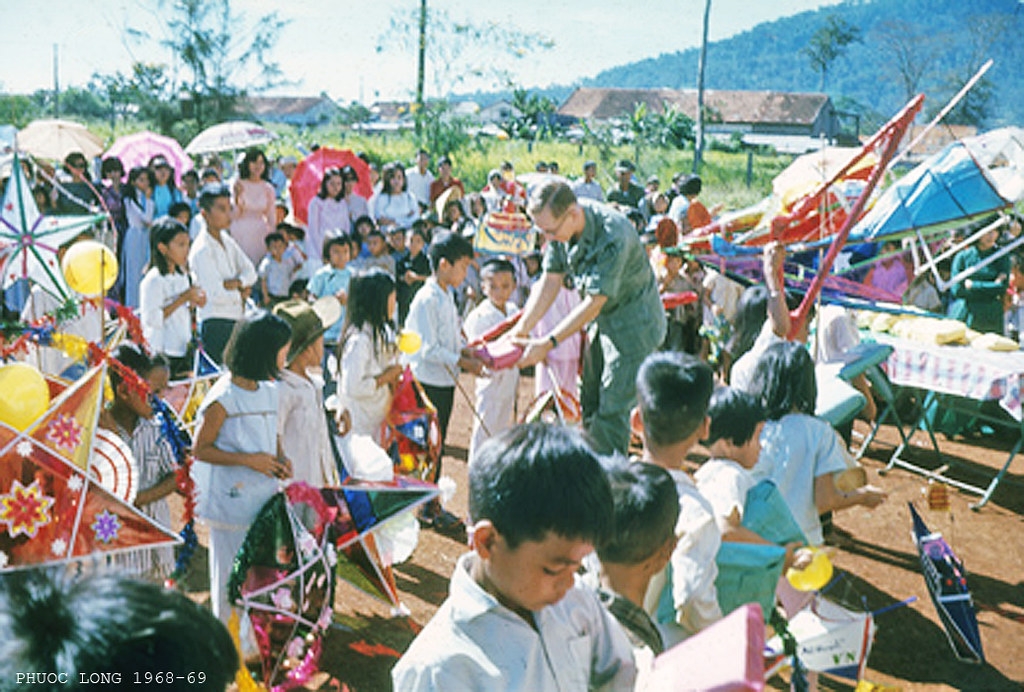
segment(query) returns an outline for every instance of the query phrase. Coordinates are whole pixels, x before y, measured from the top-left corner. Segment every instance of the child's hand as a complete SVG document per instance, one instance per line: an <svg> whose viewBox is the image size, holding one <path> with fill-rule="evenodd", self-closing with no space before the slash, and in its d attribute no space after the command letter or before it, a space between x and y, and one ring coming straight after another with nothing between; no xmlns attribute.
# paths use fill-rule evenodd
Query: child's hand
<svg viewBox="0 0 1024 692"><path fill-rule="evenodd" d="M482 375L484 368L484 362L476 356L464 351L460 357L457 365L463 370L478 376Z"/></svg>
<svg viewBox="0 0 1024 692"><path fill-rule="evenodd" d="M784 560L783 573L791 568L798 570L803 570L809 565L813 557L813 551L805 547L802 542L797 541L789 543L785 545L786 553Z"/></svg>
<svg viewBox="0 0 1024 692"><path fill-rule="evenodd" d="M887 493L879 488L871 485L867 485L857 489L858 499L858 503L869 508L875 508L884 502L887 498Z"/></svg>
<svg viewBox="0 0 1024 692"><path fill-rule="evenodd" d="M291 467L290 462L286 459L278 459L270 454L262 453L249 454L246 460L246 465L253 470L257 472L273 478L287 478L291 476Z"/></svg>
<svg viewBox="0 0 1024 692"><path fill-rule="evenodd" d="M201 307L205 306L207 297L205 292L199 285L192 285L188 292L188 302L195 306Z"/></svg>
<svg viewBox="0 0 1024 692"><path fill-rule="evenodd" d="M776 285L781 278L786 253L785 248L782 244L777 241L773 241L765 245L763 253L763 269L765 276L765 282L769 287L769 289L781 290L781 287Z"/></svg>
<svg viewBox="0 0 1024 692"><path fill-rule="evenodd" d="M338 434L342 436L346 435L352 428L350 412L346 408L336 413L335 421L337 426Z"/></svg>
<svg viewBox="0 0 1024 692"><path fill-rule="evenodd" d="M338 301L343 306L347 304L347 291L343 290L339 290L335 295L335 297Z"/></svg>
<svg viewBox="0 0 1024 692"><path fill-rule="evenodd" d="M377 387L380 387L385 385L392 386L397 384L404 370L403 366L396 364L387 367L383 372L376 376Z"/></svg>

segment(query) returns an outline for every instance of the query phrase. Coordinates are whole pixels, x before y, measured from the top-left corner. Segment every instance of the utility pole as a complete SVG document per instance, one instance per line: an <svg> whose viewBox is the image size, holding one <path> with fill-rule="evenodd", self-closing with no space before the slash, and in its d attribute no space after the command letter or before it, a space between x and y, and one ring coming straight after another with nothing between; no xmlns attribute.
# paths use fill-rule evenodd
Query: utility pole
<svg viewBox="0 0 1024 692"><path fill-rule="evenodd" d="M54 117L59 119L60 115L59 98L60 100L59 73L59 45L55 43L53 45L53 71L54 95L53 99L54 107Z"/></svg>
<svg viewBox="0 0 1024 692"><path fill-rule="evenodd" d="M705 6L703 18L702 38L698 69L697 88L697 110L695 148L693 167L693 174L699 174L702 161L702 157L704 142L704 88L710 9L711 11L711 0L705 0Z"/></svg>
<svg viewBox="0 0 1024 692"><path fill-rule="evenodd" d="M427 0L420 0L419 31L418 56L418 69L417 74L415 126L417 138L421 135L424 103L423 98L425 75L425 62L427 15Z"/></svg>

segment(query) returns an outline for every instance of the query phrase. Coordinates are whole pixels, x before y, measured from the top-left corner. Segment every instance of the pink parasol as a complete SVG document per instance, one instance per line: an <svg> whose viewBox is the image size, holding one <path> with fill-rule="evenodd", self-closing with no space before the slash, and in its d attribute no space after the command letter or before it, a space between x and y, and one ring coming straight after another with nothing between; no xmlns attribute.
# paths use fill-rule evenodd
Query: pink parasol
<svg viewBox="0 0 1024 692"><path fill-rule="evenodd" d="M119 137L105 153L103 157L116 157L120 159L126 171L137 166L147 166L152 157L158 155L163 156L174 169L176 183L180 185L182 172L193 169L193 162L178 142L172 138L161 135L148 131L144 131Z"/></svg>
<svg viewBox="0 0 1024 692"><path fill-rule="evenodd" d="M319 192L324 172L327 168L351 165L359 179L354 192L368 200L373 194L369 166L350 150L338 150L327 148L320 148L299 163L290 182L290 191L295 216L304 224L308 222L308 206L313 197Z"/></svg>

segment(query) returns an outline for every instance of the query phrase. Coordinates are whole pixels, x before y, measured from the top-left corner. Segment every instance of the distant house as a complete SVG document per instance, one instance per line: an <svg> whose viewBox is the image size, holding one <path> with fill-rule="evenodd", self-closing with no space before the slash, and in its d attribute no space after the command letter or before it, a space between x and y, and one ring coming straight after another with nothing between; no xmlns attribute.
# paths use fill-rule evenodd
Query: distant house
<svg viewBox="0 0 1024 692"><path fill-rule="evenodd" d="M788 137L799 138L803 142L821 138L834 140L840 133L840 118L826 94L765 91L742 91L706 90L705 95L705 130L709 136L727 137L737 133L754 144L760 138L782 143ZM617 124L630 117L638 103L645 103L649 112L660 113L672 106L682 113L696 119L697 109L697 90L590 88L579 88L570 95L557 111L560 115L571 116L591 124Z"/></svg>
<svg viewBox="0 0 1024 692"><path fill-rule="evenodd" d="M378 123L396 123L411 120L412 112L412 103L405 101L380 101L370 105L371 121Z"/></svg>
<svg viewBox="0 0 1024 692"><path fill-rule="evenodd" d="M274 122L306 127L330 123L340 114L340 108L334 101L324 95L316 97L248 97L240 103L238 110L246 115L262 122Z"/></svg>
<svg viewBox="0 0 1024 692"><path fill-rule="evenodd" d="M481 124L499 124L507 121L512 118L517 118L522 116L522 112L507 100L500 100L480 109L476 117Z"/></svg>

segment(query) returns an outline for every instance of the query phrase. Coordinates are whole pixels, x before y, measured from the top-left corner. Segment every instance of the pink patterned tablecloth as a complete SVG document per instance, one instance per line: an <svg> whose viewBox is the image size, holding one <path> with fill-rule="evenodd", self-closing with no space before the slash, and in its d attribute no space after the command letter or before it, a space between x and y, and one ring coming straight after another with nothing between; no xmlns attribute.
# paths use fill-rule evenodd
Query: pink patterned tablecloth
<svg viewBox="0 0 1024 692"><path fill-rule="evenodd" d="M1024 351L1008 352L996 352L964 346L945 346L929 345L880 334L872 336L880 343L891 345L894 351L884 365L888 378L897 385L920 388L980 401L995 400L1017 421L1021 421L1024 414L1021 396L1022 378L1024 374Z"/></svg>

